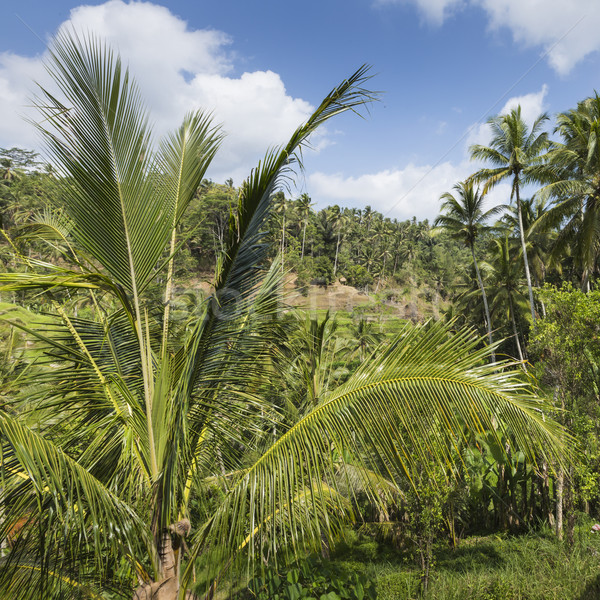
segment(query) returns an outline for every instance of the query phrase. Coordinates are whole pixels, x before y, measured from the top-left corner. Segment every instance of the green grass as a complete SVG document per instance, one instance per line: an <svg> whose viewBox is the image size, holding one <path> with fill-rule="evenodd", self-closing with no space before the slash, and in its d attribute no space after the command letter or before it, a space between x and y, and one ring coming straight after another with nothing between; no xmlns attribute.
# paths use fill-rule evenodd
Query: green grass
<svg viewBox="0 0 600 600"><path fill-rule="evenodd" d="M338 332L343 336L350 336L351 332L350 327L358 322L359 318L364 318L373 324L373 332L391 335L398 333L408 321L404 319L399 318L393 309L384 306L382 311L374 304L372 305L364 305L357 307L351 312L344 310L330 311L330 316L335 318L338 324ZM294 309L299 313L309 313L312 318L317 318L321 320L325 317L328 311L327 309L320 309L306 310L299 308Z"/></svg>
<svg viewBox="0 0 600 600"><path fill-rule="evenodd" d="M558 542L550 531L516 536L491 535L464 539L454 550L442 543L438 544L427 600L596 600L600 598L600 535L592 534L587 524L578 529L574 548L570 549L563 543ZM347 544L340 547L332 559L340 567L363 574L375 581L379 600L420 600L420 572L416 561L408 549L398 550L368 539L356 537Z"/></svg>

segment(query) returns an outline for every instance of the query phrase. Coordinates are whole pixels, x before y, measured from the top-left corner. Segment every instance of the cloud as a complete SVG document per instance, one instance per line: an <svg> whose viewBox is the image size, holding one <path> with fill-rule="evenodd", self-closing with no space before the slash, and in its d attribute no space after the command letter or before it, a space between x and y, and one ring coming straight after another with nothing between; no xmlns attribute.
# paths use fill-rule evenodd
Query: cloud
<svg viewBox="0 0 600 600"><path fill-rule="evenodd" d="M338 173L332 174L317 172L308 177L308 187L321 206L336 204L351 207L362 207L369 205L386 216L402 220L413 218L434 220L439 213L441 204L440 197L444 192L452 192L455 184L464 180L484 165L470 161L468 149L472 144L489 144L491 137L490 127L486 123L474 125L467 131L463 157L458 163L447 161L432 165L419 165L412 163L403 168L387 169L375 173L350 176ZM508 99L499 114L504 114L521 104L523 118L529 125L544 109L547 86L545 84L539 91ZM510 183L500 183L488 193L486 203L488 207L509 203L511 188Z"/></svg>
<svg viewBox="0 0 600 600"><path fill-rule="evenodd" d="M505 104L498 114L505 115L518 106L521 106L521 112L523 120L531 127L536 118L546 110L545 100L548 90L548 86L544 84L540 91L527 94L520 96L511 97ZM472 145L476 144L481 145L488 145L491 140L491 131L487 123L474 124L469 130L466 142L466 151Z"/></svg>
<svg viewBox="0 0 600 600"><path fill-rule="evenodd" d="M186 112L200 108L212 112L216 123L221 123L227 135L209 173L218 182L231 176L238 185L269 147L285 142L294 130L314 109L307 101L289 96L279 75L271 71L256 71L234 76L235 54L230 51L232 39L220 30L191 30L185 21L172 14L167 8L146 2L125 3L121 0L112 0L97 6L80 6L71 11L69 20L60 25L60 30L74 29L80 32L94 32L118 50L134 76L150 111L158 136L178 126ZM32 89L31 79L47 84L42 63L44 57L27 58L7 53L0 55L0 114L11 115L0 122L0 146L17 145L35 147L36 141L32 128L15 115L24 112Z"/></svg>
<svg viewBox="0 0 600 600"><path fill-rule="evenodd" d="M34 93L36 88L34 81L42 82L48 77L40 60L36 58L28 58L6 52L0 54L0 113L3 117L0 121L0 147L11 147L15 146L32 148L39 144L35 129L23 119L33 116L29 106L30 102L28 100Z"/></svg>
<svg viewBox="0 0 600 600"><path fill-rule="evenodd" d="M580 61L588 55L600 50L600 36L596 35L600 27L600 3L596 0L404 0L375 0L374 4L378 6L392 4L413 4L429 23L440 26L450 16L458 10L468 6L472 9L481 8L485 11L490 29L495 30L506 28L510 30L516 42L526 47L541 47L546 54L546 58L553 69L561 75L565 75Z"/></svg>
<svg viewBox="0 0 600 600"><path fill-rule="evenodd" d="M456 182L470 175L469 164L454 165L448 161L435 166L410 164L403 168L384 170L376 173L357 176L344 176L340 174L328 174L317 172L310 175L308 181L311 193L323 205L336 203L352 207L362 207L369 205L389 217L404 220L416 216L420 219L428 218L433 220L439 211L439 198L444 192L449 191Z"/></svg>
<svg viewBox="0 0 600 600"><path fill-rule="evenodd" d="M472 0L474 4L480 5L487 12L490 26L495 29L506 27L510 29L516 41L526 46L542 46L548 54L547 59L551 66L561 75L567 74L575 64L591 53L600 50L600 38L597 34L600 24L600 5L597 0Z"/></svg>

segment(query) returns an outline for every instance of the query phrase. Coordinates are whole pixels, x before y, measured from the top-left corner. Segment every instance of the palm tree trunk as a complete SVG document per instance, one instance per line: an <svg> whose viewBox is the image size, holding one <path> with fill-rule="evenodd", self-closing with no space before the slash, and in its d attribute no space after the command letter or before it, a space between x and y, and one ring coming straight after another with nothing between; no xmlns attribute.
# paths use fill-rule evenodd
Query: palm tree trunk
<svg viewBox="0 0 600 600"><path fill-rule="evenodd" d="M382 276L385 270L386 257L384 253L383 262L383 263L381 271L379 275L378 282L376 288L375 293L377 293L380 285L381 284Z"/></svg>
<svg viewBox="0 0 600 600"><path fill-rule="evenodd" d="M517 346L519 357L525 371L527 371L525 366L524 359L519 339L518 332L514 315L512 298L509 294L509 307L511 320L513 328L514 336Z"/></svg>
<svg viewBox="0 0 600 600"><path fill-rule="evenodd" d="M490 347L493 345L491 322L490 314L485 290L476 259L474 251L474 247L475 246L471 245L471 249L472 257L474 264L479 285L482 295L484 306L489 343ZM495 353L496 352L492 351L491 356L491 362L495 364Z"/></svg>
<svg viewBox="0 0 600 600"><path fill-rule="evenodd" d="M340 236L341 234L338 230L335 259L334 266L334 274L333 272L334 277L336 276L338 264L338 257L340 242Z"/></svg>
<svg viewBox="0 0 600 600"><path fill-rule="evenodd" d="M556 480L556 521L555 525L556 529L556 535L559 540L563 540L563 502L564 480L564 471L560 466Z"/></svg>
<svg viewBox="0 0 600 600"><path fill-rule="evenodd" d="M284 271L284 264L285 238L286 226L285 211L283 215L282 226L281 248L282 271Z"/></svg>
<svg viewBox="0 0 600 600"><path fill-rule="evenodd" d="M588 267L585 267L583 271L582 278L581 290L585 293L589 293L590 290L589 271Z"/></svg>
<svg viewBox="0 0 600 600"><path fill-rule="evenodd" d="M163 319L163 342L162 355L166 353L168 335L170 312L171 298L173 287L174 256L176 245L176 228L174 225L172 233L170 249L170 258L167 273L167 278L164 297L164 307L165 307Z"/></svg>
<svg viewBox="0 0 600 600"><path fill-rule="evenodd" d="M524 263L529 296L530 305L533 327L535 328L536 323L535 316L534 300L533 295L531 279L524 232L522 216L522 209L520 197L518 180L515 181L515 191L518 211L519 227Z"/></svg>
<svg viewBox="0 0 600 600"><path fill-rule="evenodd" d="M303 228L302 246L301 251L301 259L303 259L305 246L305 239L307 223L307 220L305 220Z"/></svg>

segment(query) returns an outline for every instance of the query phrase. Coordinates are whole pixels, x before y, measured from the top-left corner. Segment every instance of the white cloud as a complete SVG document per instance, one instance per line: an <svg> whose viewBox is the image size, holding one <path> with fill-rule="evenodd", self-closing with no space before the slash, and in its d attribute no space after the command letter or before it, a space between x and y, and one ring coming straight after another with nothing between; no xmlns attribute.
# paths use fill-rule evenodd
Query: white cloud
<svg viewBox="0 0 600 600"><path fill-rule="evenodd" d="M401 169L390 169L371 174L366 174L355 177L347 177L340 174L327 174L320 172L309 175L308 182L311 195L319 200L322 205L338 203L345 206L358 207L370 206L389 217L404 220L416 216L420 219L437 217L440 205L439 198L444 192L450 191L455 183L465 178L471 173L469 163L464 163L457 166L448 161L435 166L410 164Z"/></svg>
<svg viewBox="0 0 600 600"><path fill-rule="evenodd" d="M520 96L511 97L505 104L498 114L506 114L520 105L522 117L529 127L531 127L535 119L546 110L545 99L548 89L547 85L544 84L540 91L527 94ZM491 131L487 123L481 123L472 125L468 133L466 143L466 151L472 145L476 144L483 145L488 145L491 139Z"/></svg>
<svg viewBox="0 0 600 600"><path fill-rule="evenodd" d="M193 30L181 19L164 7L145 2L126 3L121 0L111 0L99 6L81 6L71 11L70 19L61 25L62 30L73 28L81 32L92 32L105 39L119 51L125 63L129 65L149 109L158 135L177 127L186 112L200 107L212 112L216 123L222 123L227 136L209 174L219 182L231 176L238 185L269 147L284 142L292 132L313 111L309 102L289 96L279 75L271 71L244 72L239 78L231 75L235 56L229 50L231 40L225 33L213 30ZM31 79L47 83L41 57L29 58L3 53L0 57L0 114L9 115L0 122L0 146L18 145L31 147L35 145L33 129L16 115L24 111L31 88Z"/></svg>
<svg viewBox="0 0 600 600"><path fill-rule="evenodd" d="M0 121L0 147L11 147L15 146L32 148L36 146L38 141L35 129L29 124L25 122L24 118L33 116L29 106L30 102L27 100L35 93L35 86L34 81L43 81L46 77L46 73L39 59L22 57L11 53L1 53L0 58L0 113L3 117Z"/></svg>
<svg viewBox="0 0 600 600"><path fill-rule="evenodd" d="M375 0L374 5L399 4L413 4L429 22L435 25L441 25L445 19L468 4L471 8L480 7L487 13L490 29L509 28L515 41L527 47L542 47L550 66L564 76L581 60L589 54L600 50L600 37L597 33L600 28L600 2L596 0L409 0Z"/></svg>
<svg viewBox="0 0 600 600"><path fill-rule="evenodd" d="M501 110L499 114L508 114L511 110L521 106L521 111L522 117L527 124L531 125L538 116L546 110L545 99L548 91L548 87L545 83L539 92L535 92L510 98Z"/></svg>
<svg viewBox="0 0 600 600"><path fill-rule="evenodd" d="M402 220L410 219L415 215L419 220L428 219L431 223L439 215L441 205L440 196L447 192L454 193L453 188L458 182L463 181L477 170L477 166L466 159L457 165L447 161L434 166L409 164L404 168L384 170L380 172L355 176L317 172L309 175L307 188L314 199L318 199L318 209L333 204L349 207L364 208L367 204L387 217ZM486 208L509 203L511 188L510 183L500 183L487 193Z"/></svg>
<svg viewBox="0 0 600 600"><path fill-rule="evenodd" d="M548 62L558 73L563 75L569 72L574 65L590 53L600 50L600 38L597 33L600 26L600 3L596 0L471 0L486 10L492 28L508 27L512 32L514 40L527 46L542 46L548 54Z"/></svg>
<svg viewBox="0 0 600 600"><path fill-rule="evenodd" d="M317 172L308 177L308 187L312 196L319 199L319 205L337 204L353 207L371 206L388 217L404 220L415 216L419 219L433 220L439 213L441 203L439 199L444 192L452 192L455 184L466 179L484 165L469 160L468 148L473 144L489 144L491 136L490 128L486 123L473 125L467 133L465 142L463 158L456 164L448 161L433 165L418 165L411 163L404 168L388 169L374 173L355 176ZM505 114L517 106L521 105L523 118L530 125L537 116L544 111L547 85L537 92L510 98L501 109L500 114ZM509 203L511 188L509 183L503 183L498 185L487 194L487 207Z"/></svg>

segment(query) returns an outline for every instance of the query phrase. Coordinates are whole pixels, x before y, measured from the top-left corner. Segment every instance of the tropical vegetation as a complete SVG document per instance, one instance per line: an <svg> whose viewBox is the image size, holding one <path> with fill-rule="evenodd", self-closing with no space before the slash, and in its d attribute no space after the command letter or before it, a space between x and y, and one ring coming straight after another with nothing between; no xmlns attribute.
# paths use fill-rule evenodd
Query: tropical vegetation
<svg viewBox="0 0 600 600"><path fill-rule="evenodd" d="M310 196L285 197L302 149L318 127L345 111L360 111L378 96L368 90L369 70L363 66L333 89L285 145L270 151L239 187L205 177L223 135L202 111L187 115L178 129L156 142L136 84L118 56L96 37L69 32L52 42L48 67L56 86L40 91L38 129L46 143L46 164L33 151L0 149L1 321L0 498L0 598L125 598L165 600L184 598L326 598L457 597L544 597L514 588L506 572L492 580L476 572L471 584L444 574L451 557L479 560L465 536L477 535L489 556L489 540L526 532L522 546L581 566L580 600L597 590L592 567L573 553L596 552L589 519L600 515L598 299L598 96L557 117L554 142L543 114L529 128L518 109L491 119L492 142L472 148L473 159L487 162L442 197L441 213L434 223L390 219L372 209L319 208ZM292 308L292 296L352 290L369 303L334 312ZM506 204L490 206L488 191L504 179L511 182ZM350 571L344 560L360 560Z"/></svg>

